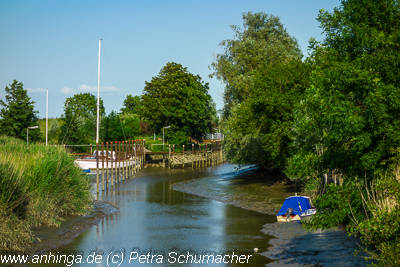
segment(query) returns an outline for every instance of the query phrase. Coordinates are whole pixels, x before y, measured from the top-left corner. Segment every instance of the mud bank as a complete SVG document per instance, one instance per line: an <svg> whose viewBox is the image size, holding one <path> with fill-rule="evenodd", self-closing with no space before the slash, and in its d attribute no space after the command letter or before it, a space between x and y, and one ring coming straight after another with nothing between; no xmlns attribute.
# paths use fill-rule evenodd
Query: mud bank
<svg viewBox="0 0 400 267"><path fill-rule="evenodd" d="M274 261L267 266L365 266L368 264L364 260L362 255L356 256L355 254L359 248L357 239L349 238L343 230L335 229L324 231L317 231L311 232L304 229L301 224L297 222L289 223L277 223L275 217L285 198L294 194L295 190L295 186L284 182L280 178L266 179L269 174L261 173L249 167L248 171L244 170L238 171L236 176L231 173L220 173L220 175L207 178L196 179L188 181L177 183L173 185L174 189L180 191L203 197L212 199L246 209L256 211L268 215L272 218L271 223L265 224L261 230L265 234L274 237L270 240L268 250L259 252L262 255Z"/></svg>
<svg viewBox="0 0 400 267"><path fill-rule="evenodd" d="M64 246L72 242L73 240L92 226L96 224L105 216L119 211L115 206L108 202L95 200L93 203L93 209L88 215L84 216L75 216L69 217L62 223L60 227L56 228L52 227L42 227L35 230L35 235L39 240L34 243L29 253L35 254L56 249L59 247Z"/></svg>
<svg viewBox="0 0 400 267"><path fill-rule="evenodd" d="M288 183L278 177L273 177L269 174L252 167L248 167L235 172L221 173L220 175L207 178L197 179L187 181L173 184L173 189L183 192L203 197L210 198L225 203L249 210L255 211L273 216L278 212L285 198L295 193L295 185Z"/></svg>

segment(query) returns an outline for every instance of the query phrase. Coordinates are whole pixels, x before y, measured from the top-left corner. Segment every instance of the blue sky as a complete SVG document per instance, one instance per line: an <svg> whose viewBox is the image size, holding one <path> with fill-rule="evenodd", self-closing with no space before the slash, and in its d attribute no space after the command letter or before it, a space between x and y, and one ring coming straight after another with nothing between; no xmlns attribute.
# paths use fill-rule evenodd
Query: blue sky
<svg viewBox="0 0 400 267"><path fill-rule="evenodd" d="M14 79L23 82L35 104L40 118L45 116L45 89L49 89L49 117L56 117L62 115L65 98L80 92L92 92L96 95L98 39L103 37L101 86L102 90L101 95L105 104L106 112L120 109L126 94L141 95L146 80L150 81L168 61L174 61L187 67L190 72L200 75L210 86L210 93L219 108L223 106L222 96L224 85L217 80L207 77L211 72L209 67L217 54L223 52L219 44L222 40L233 38L233 33L229 25L242 25L242 13L250 11L255 12L263 11L280 17L288 32L297 39L302 50L306 56L309 37L319 40L323 37L316 18L320 9L331 10L341 2L337 0L308 0L304 1L292 0L281 1L269 0L254 0L230 1L220 0L118 1L71 0L67 1L51 0L24 1L14 0L1 0L0 8L0 98L5 97L4 87Z"/></svg>

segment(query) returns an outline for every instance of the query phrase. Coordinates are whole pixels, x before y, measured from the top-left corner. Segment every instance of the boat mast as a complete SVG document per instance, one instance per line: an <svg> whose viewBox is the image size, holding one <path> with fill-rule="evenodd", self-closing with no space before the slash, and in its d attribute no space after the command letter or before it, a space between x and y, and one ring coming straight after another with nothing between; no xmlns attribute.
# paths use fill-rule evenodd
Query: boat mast
<svg viewBox="0 0 400 267"><path fill-rule="evenodd" d="M99 133L100 113L99 107L100 103L100 63L101 49L101 45L102 39L99 39L98 59L98 74L97 91L97 114L96 131L96 145L99 141Z"/></svg>
<svg viewBox="0 0 400 267"><path fill-rule="evenodd" d="M46 91L46 145L48 145L48 88Z"/></svg>

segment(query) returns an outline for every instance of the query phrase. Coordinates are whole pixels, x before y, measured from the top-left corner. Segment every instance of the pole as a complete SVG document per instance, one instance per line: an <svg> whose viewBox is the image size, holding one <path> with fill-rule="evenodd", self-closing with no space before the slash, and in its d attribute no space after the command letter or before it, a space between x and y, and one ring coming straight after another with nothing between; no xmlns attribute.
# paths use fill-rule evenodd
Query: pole
<svg viewBox="0 0 400 267"><path fill-rule="evenodd" d="M96 128L96 143L100 142L99 141L99 129L100 117L99 119L100 113L99 107L100 103L100 63L101 49L101 45L102 39L99 39L98 59L98 73L97 92L97 109Z"/></svg>
<svg viewBox="0 0 400 267"><path fill-rule="evenodd" d="M48 89L46 89L46 145L48 145Z"/></svg>

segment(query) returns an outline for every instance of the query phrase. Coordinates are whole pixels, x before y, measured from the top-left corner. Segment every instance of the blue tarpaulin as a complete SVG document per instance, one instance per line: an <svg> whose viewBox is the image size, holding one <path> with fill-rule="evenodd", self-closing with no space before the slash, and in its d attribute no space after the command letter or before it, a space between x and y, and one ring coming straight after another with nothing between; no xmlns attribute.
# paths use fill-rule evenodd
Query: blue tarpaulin
<svg viewBox="0 0 400 267"><path fill-rule="evenodd" d="M292 213L296 215L300 215L308 209L312 208L310 201L308 197L298 196L294 196L292 197L288 197L284 202L280 210L277 215L277 216L281 216L286 214L288 209L290 208L294 209Z"/></svg>

